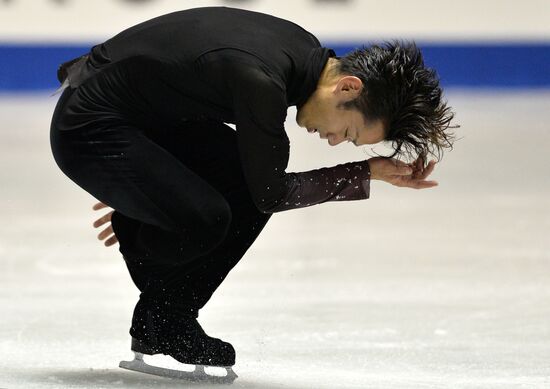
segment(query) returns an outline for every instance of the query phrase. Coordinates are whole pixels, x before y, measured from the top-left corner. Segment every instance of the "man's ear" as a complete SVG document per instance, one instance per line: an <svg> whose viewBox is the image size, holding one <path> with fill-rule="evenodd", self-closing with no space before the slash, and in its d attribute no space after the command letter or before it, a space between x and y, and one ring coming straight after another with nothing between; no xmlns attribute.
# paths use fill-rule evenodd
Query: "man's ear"
<svg viewBox="0 0 550 389"><path fill-rule="evenodd" d="M352 76L343 76L338 82L335 87L334 92L341 97L346 101L355 99L359 96L363 87L363 83L358 77Z"/></svg>

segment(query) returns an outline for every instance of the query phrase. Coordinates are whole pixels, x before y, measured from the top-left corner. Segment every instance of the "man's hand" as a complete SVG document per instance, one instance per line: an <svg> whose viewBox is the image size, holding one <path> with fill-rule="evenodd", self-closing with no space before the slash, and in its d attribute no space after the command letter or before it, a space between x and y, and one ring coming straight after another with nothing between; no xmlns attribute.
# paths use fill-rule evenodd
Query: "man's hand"
<svg viewBox="0 0 550 389"><path fill-rule="evenodd" d="M436 163L432 159L426 167L424 157L420 157L415 161L409 164L398 160L381 157L375 157L368 160L371 173L371 179L384 181L399 187L407 187L417 189L423 189L433 187L439 184L435 181L427 181L426 179L433 171Z"/></svg>
<svg viewBox="0 0 550 389"><path fill-rule="evenodd" d="M113 245L118 242L118 240L115 235L111 224L109 224L108 227L99 233L98 237L99 241L108 238L103 244L108 247ZM96 229L106 223L111 223L111 218L114 211L113 210L95 221L93 225ZM106 204L99 202L93 206L93 210L99 210L108 207Z"/></svg>

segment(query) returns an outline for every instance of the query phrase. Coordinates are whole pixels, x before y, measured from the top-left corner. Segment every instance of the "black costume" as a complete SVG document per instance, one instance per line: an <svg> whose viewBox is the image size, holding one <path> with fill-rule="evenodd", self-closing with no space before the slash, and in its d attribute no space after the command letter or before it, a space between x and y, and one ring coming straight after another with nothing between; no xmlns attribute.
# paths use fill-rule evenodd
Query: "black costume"
<svg viewBox="0 0 550 389"><path fill-rule="evenodd" d="M133 280L142 292L138 306L168 306L173 310L195 315L255 240L272 213L331 201L364 199L369 197L370 173L367 160L299 173L285 173L289 156L289 141L284 129L287 107L294 105L301 106L314 91L328 58L335 55L333 51L322 47L313 35L293 23L264 14L222 7L187 10L162 16L137 25L94 47L89 54L61 67L60 77L67 77L71 87L64 91L54 113L51 130L51 146L57 164L68 177L99 200L115 209L112 224ZM235 123L235 131L223 123Z"/></svg>

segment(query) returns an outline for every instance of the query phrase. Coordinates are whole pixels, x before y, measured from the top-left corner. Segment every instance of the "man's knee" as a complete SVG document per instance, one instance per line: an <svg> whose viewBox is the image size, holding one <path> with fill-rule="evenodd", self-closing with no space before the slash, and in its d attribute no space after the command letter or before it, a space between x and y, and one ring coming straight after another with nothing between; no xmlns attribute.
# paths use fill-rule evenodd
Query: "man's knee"
<svg viewBox="0 0 550 389"><path fill-rule="evenodd" d="M218 203L214 206L209 207L206 211L202 213L201 218L202 222L201 230L203 246L204 251L210 251L219 245L225 239L232 220L232 213L229 204L225 201Z"/></svg>

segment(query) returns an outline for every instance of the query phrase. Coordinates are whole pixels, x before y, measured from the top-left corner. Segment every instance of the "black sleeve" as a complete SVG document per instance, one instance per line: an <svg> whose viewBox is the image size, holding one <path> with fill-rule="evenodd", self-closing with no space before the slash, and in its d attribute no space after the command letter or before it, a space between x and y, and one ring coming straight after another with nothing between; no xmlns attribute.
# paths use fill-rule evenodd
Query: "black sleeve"
<svg viewBox="0 0 550 389"><path fill-rule="evenodd" d="M272 213L297 208L305 207L329 201L368 199L370 186L370 169L367 161L352 162L305 172L287 173L290 145L284 127L287 111L286 94L276 76L272 75L262 62L251 55L234 50L225 50L202 60L202 73L212 82L223 84L224 94L231 98L236 122L238 145L245 177L255 203L259 210L265 213Z"/></svg>

